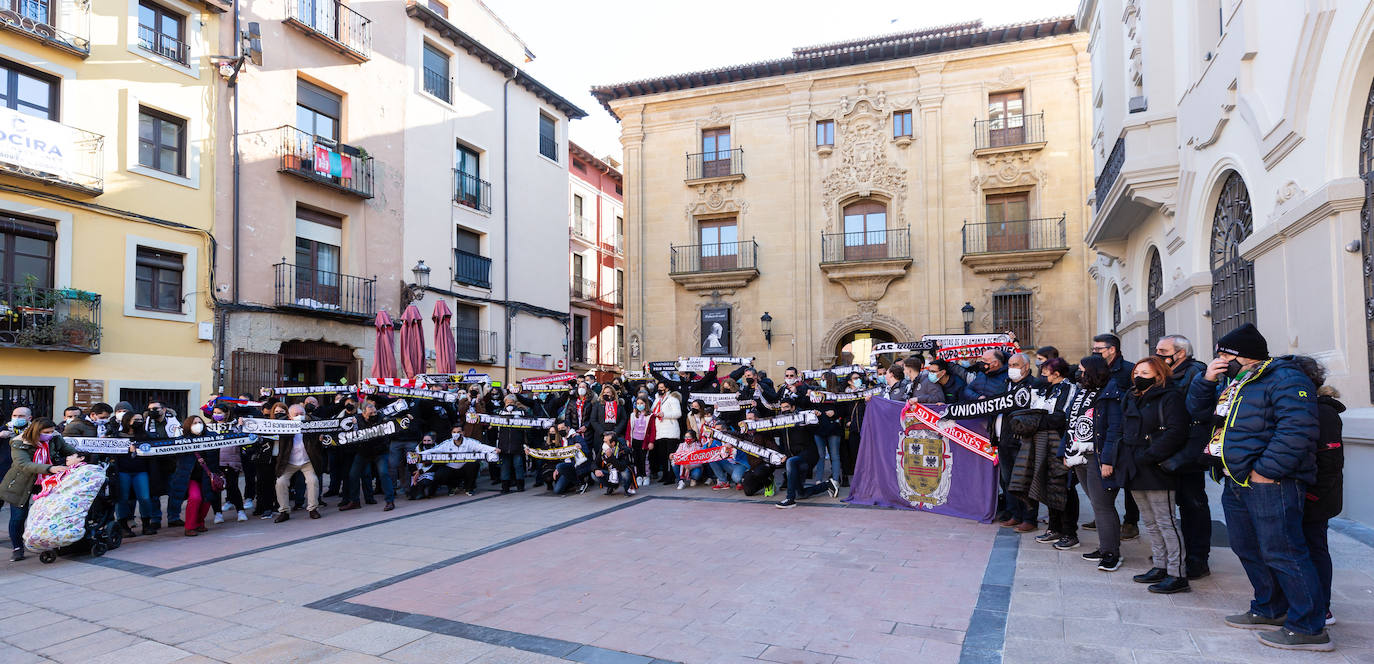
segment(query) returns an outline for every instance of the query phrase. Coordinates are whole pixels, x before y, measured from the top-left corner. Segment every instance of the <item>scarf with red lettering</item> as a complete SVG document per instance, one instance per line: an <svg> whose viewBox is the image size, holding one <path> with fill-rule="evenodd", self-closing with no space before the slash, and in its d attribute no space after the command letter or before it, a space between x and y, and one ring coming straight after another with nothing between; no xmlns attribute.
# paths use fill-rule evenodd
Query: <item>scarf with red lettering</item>
<svg viewBox="0 0 1374 664"><path fill-rule="evenodd" d="M605 422L610 423L616 422L617 418L617 403L615 400L612 400L604 402Z"/></svg>

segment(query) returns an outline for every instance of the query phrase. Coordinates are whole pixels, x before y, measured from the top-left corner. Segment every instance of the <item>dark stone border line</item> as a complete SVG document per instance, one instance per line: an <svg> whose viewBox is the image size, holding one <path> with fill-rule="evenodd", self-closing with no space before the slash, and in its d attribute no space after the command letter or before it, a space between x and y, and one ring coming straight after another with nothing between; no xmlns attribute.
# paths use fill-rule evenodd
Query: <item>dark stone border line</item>
<svg viewBox="0 0 1374 664"><path fill-rule="evenodd" d="M155 577L176 572L189 570L212 564L287 547L354 531L416 517L462 506L498 497L501 493L491 493L487 495L419 511L409 514L404 514L367 523L358 524L336 530L286 541L171 568L163 568L145 564L113 558L85 556L76 557L74 560L88 564L120 570L150 577Z"/></svg>
<svg viewBox="0 0 1374 664"><path fill-rule="evenodd" d="M989 557L977 602L962 644L960 656L960 664L1002 663L1007 621L1021 535L1009 528L1001 528L995 537Z"/></svg>
<svg viewBox="0 0 1374 664"><path fill-rule="evenodd" d="M522 534L515 537L356 588L307 604L305 608L328 611L422 630L581 662L600 664L675 664L667 661L554 638L516 632L418 614L381 608L348 601L353 598L431 572L435 571L619 511L655 500L656 496L644 496L598 511Z"/></svg>

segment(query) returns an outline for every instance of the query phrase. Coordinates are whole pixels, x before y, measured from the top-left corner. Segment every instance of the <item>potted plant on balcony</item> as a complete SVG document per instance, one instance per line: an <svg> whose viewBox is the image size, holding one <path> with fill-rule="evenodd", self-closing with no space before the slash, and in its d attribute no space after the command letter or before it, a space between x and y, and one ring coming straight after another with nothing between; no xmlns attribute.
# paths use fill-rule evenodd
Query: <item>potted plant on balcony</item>
<svg viewBox="0 0 1374 664"><path fill-rule="evenodd" d="M65 318L54 324L56 336L66 345L81 348L93 348L98 341L102 330L99 325L93 321L75 318Z"/></svg>
<svg viewBox="0 0 1374 664"><path fill-rule="evenodd" d="M14 289L14 307L22 317L31 317L35 326L50 322L56 306L62 299L58 292L50 289L40 287L36 276L30 274L25 277L25 285Z"/></svg>

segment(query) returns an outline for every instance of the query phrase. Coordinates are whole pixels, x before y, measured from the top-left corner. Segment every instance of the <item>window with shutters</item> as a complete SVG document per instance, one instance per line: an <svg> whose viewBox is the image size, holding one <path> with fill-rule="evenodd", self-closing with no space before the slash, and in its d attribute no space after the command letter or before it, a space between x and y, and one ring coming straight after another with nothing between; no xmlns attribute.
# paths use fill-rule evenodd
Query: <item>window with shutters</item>
<svg viewBox="0 0 1374 664"><path fill-rule="evenodd" d="M51 288L54 282L55 244L58 237L54 223L43 220L4 214L0 214L0 284L25 284L32 278L35 287Z"/></svg>
<svg viewBox="0 0 1374 664"><path fill-rule="evenodd" d="M181 254L139 246L136 255L136 307L140 309L163 312L182 313L184 256Z"/></svg>

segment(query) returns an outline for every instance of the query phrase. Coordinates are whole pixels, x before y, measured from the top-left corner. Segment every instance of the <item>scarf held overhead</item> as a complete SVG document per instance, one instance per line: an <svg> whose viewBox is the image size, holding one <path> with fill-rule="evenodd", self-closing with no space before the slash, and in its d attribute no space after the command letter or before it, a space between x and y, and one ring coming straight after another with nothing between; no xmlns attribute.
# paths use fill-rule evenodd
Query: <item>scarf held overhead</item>
<svg viewBox="0 0 1374 664"><path fill-rule="evenodd" d="M740 429L744 431L765 431L798 426L817 424L819 420L816 411L805 411L780 415L773 417L754 420L745 420L739 423Z"/></svg>

